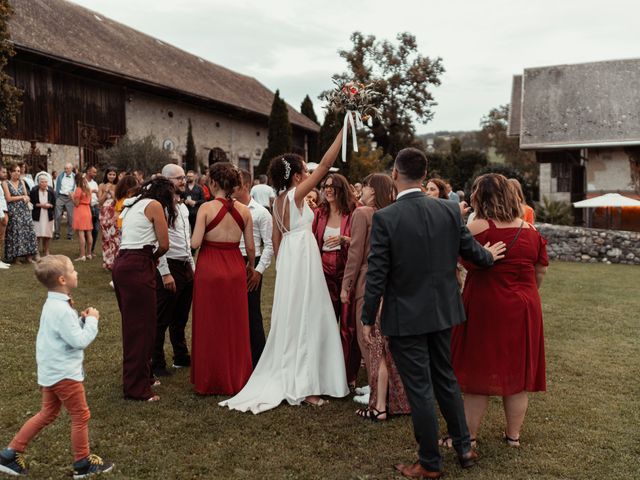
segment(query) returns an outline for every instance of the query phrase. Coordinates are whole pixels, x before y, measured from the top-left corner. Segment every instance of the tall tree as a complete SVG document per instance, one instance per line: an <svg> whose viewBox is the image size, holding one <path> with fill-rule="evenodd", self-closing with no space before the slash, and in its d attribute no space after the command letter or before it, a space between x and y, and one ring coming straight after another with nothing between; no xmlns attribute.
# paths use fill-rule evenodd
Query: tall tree
<svg viewBox="0 0 640 480"><path fill-rule="evenodd" d="M319 162L319 135L316 133L307 133L308 155L307 161L311 162ZM306 95L301 105L301 113L314 122L318 124L318 121L311 98L307 95Z"/></svg>
<svg viewBox="0 0 640 480"><path fill-rule="evenodd" d="M318 123L318 121L313 105L311 98L307 95L306 95L301 105L301 113L316 123Z"/></svg>
<svg viewBox="0 0 640 480"><path fill-rule="evenodd" d="M9 60L15 53L10 38L8 28L8 21L13 12L13 10L8 0L0 0L0 134L4 133L7 129L15 123L17 115L21 106L20 97L22 93L21 90L14 86L12 78L4 72Z"/></svg>
<svg viewBox="0 0 640 480"><path fill-rule="evenodd" d="M430 90L432 86L440 85L440 77L444 71L441 58L432 59L419 53L415 36L407 32L397 34L397 45L386 40L378 41L374 35L366 36L359 32L354 32L351 36L352 46L351 50L340 50L339 54L347 63L348 71L337 76L344 81L355 80L365 84L374 83L376 89L380 94L378 106L382 113L382 119L374 119L371 131L374 140L385 153L395 156L401 148L416 145L414 121L425 123L431 120L433 116L432 107L436 104Z"/></svg>
<svg viewBox="0 0 640 480"><path fill-rule="evenodd" d="M188 127L186 148L185 157L185 165L187 170L196 170L197 162L196 149L192 131L192 124L190 118L188 120Z"/></svg>
<svg viewBox="0 0 640 480"><path fill-rule="evenodd" d="M534 154L520 149L518 137L508 137L507 131L509 112L509 105L504 105L491 109L489 113L483 117L480 123L482 129L478 133L479 143L485 148L494 147L497 154L503 156L507 163L522 173L528 183L532 185L537 184L538 174L539 169Z"/></svg>
<svg viewBox="0 0 640 480"><path fill-rule="evenodd" d="M292 129L289 122L287 105L285 101L280 98L279 89L275 94L269 119L268 134L268 145L263 154L255 173L262 174L267 172L270 160L275 156L290 152L292 148Z"/></svg>

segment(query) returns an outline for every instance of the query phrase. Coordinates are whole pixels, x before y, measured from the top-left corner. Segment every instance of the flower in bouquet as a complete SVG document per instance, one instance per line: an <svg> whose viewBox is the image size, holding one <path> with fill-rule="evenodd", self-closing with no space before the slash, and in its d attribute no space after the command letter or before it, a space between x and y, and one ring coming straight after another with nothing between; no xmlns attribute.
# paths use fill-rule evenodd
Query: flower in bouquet
<svg viewBox="0 0 640 480"><path fill-rule="evenodd" d="M361 82L353 81L346 82L334 76L333 81L336 86L333 90L323 93L320 98L327 102L326 107L328 111L342 114L348 112L357 112L365 120L371 117L380 117L381 113L375 106L376 101L380 94L373 88L375 84L365 84Z"/></svg>

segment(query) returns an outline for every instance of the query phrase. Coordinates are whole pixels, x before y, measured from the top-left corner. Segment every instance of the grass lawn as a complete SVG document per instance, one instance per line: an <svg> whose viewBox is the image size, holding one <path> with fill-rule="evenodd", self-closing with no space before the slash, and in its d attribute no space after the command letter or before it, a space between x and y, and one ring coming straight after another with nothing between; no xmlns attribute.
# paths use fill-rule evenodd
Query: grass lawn
<svg viewBox="0 0 640 480"><path fill-rule="evenodd" d="M86 388L91 412L92 451L116 462L116 468L109 478L154 479L158 478L373 479L395 479L392 463L415 461L416 451L409 417L400 417L381 424L366 423L354 416L355 405L350 399L336 400L321 408L283 406L258 416L229 411L216 406L221 397L199 397L191 391L188 371L180 370L157 389L163 400L155 404L123 401L121 393L121 346L120 319L113 291L109 286L110 275L102 270L100 260L77 264L80 285L74 296L77 308L93 305L101 311L99 338L86 350ZM520 450L508 449L502 444L503 417L500 403L494 400L478 441L482 464L467 472L459 469L453 453L445 452L445 466L450 478L487 479L640 479L640 380L640 268L634 266L558 263L551 264L542 292L545 322L548 375L548 393L532 395ZM35 344L40 312L46 293L34 278L31 266L13 266L9 271L0 271L0 289L4 300L0 313L0 348L2 359L0 378L0 444L5 445L25 420L39 409L40 396L36 384ZM68 417L64 414L34 441L27 452L32 478L69 478L71 460ZM77 256L77 241L56 240L52 251ZM262 302L268 320L274 275L271 267Z"/></svg>

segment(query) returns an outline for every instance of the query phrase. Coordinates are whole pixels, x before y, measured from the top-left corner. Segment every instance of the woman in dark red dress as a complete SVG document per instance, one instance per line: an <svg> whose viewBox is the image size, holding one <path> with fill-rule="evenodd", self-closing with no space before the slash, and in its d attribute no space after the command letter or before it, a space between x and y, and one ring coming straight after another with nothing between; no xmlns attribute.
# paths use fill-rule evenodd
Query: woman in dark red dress
<svg viewBox="0 0 640 480"><path fill-rule="evenodd" d="M519 446L520 432L528 405L528 392L545 391L546 387L542 310L538 291L548 264L545 240L534 227L521 219L521 206L516 194L504 176L497 174L487 174L478 178L473 185L471 202L477 217L469 226L470 231L481 244L503 241L507 246L505 257L489 269L481 269L465 261L464 266L468 271L463 293L467 322L454 328L452 338L452 363L464 395L465 412L471 438L476 438L490 396L502 396L506 420L504 438L510 446Z"/></svg>
<svg viewBox="0 0 640 480"><path fill-rule="evenodd" d="M247 271L253 271L255 250L251 215L248 208L230 198L235 188L242 186L239 171L231 163L216 163L210 169L210 178L213 200L202 205L199 209L191 242L193 248L201 247L197 261L193 287L191 381L196 392L202 394L233 395L239 392L247 382L252 372L252 359L250 346L247 289ZM248 264L245 263L239 248L239 241L244 233Z"/></svg>

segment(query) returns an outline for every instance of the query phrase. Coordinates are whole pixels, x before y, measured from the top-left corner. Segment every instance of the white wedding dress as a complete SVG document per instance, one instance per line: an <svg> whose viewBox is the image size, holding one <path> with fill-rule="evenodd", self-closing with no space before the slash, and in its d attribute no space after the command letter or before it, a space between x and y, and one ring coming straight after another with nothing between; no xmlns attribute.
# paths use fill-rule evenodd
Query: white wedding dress
<svg viewBox="0 0 640 480"><path fill-rule="evenodd" d="M264 350L254 371L245 387L235 396L219 404L243 412L250 411L256 414L275 408L285 400L292 405L298 405L309 395L326 395L334 397L343 397L349 394L339 330L324 276L319 249L312 231L313 213L305 202L302 210L296 207L294 199L295 188L286 193L289 204L290 227L287 232L274 211L274 221L283 233L276 262L277 271L271 320L271 327Z"/></svg>

